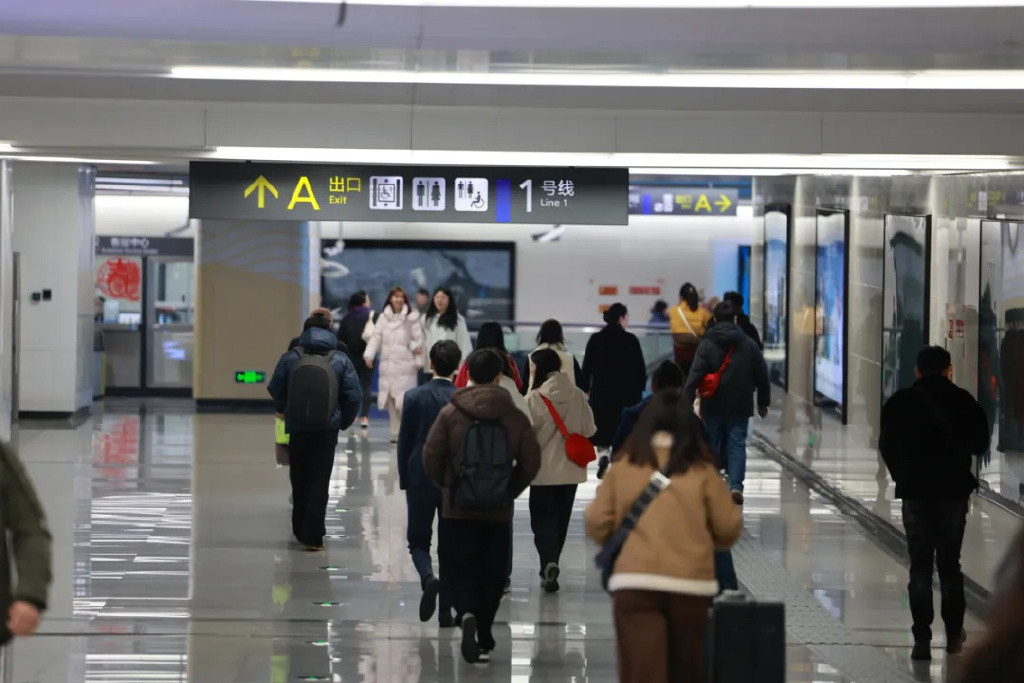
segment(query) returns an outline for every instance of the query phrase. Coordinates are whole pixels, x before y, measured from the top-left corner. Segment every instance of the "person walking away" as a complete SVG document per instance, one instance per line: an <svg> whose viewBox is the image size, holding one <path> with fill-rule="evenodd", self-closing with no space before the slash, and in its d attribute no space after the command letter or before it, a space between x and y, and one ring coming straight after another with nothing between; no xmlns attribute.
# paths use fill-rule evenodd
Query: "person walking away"
<svg viewBox="0 0 1024 683"><path fill-rule="evenodd" d="M591 337L587 344L582 371L583 390L588 392L597 427L597 431L591 440L596 447L607 448L611 446L623 409L640 401L647 382L646 367L639 341L636 336L626 331L625 327L628 322L628 310L622 303L615 303L603 314L606 326Z"/></svg>
<svg viewBox="0 0 1024 683"><path fill-rule="evenodd" d="M692 404L696 398L698 387L706 375L721 371L719 386L712 397L701 397L700 410L714 450L728 474L731 493L736 504L742 504L746 464L746 447L750 418L754 415L753 396L757 392L757 412L760 417L766 417L770 403L770 388L766 366L761 349L736 325L736 313L732 305L723 301L715 309L715 324L707 333L698 348L684 388L684 398Z"/></svg>
<svg viewBox="0 0 1024 683"><path fill-rule="evenodd" d="M362 393L362 401L359 413L360 424L364 429L368 427L368 418L372 395L371 389L373 370L366 363L363 357L367 347L367 343L363 336L371 316L370 299L365 291L358 291L349 298L347 313L340 320L337 335L338 340L347 347L347 354L357 373Z"/></svg>
<svg viewBox="0 0 1024 683"><path fill-rule="evenodd" d="M649 327L659 327L670 328L670 319L667 313L668 305L666 301L658 299L650 311L651 317L648 323Z"/></svg>
<svg viewBox="0 0 1024 683"><path fill-rule="evenodd" d="M540 349L531 354L532 382L536 388L526 396L532 416L534 430L541 447L541 467L530 487L529 499L531 526L540 562L541 585L546 593L554 593L559 590L560 558L566 539L578 485L587 482L587 470L571 461L567 456L566 441L552 411L558 416L568 433L591 437L597 430L591 408L585 395L562 370L562 359L554 349Z"/></svg>
<svg viewBox="0 0 1024 683"><path fill-rule="evenodd" d="M375 356L380 352L380 369L378 383L378 408L389 413L391 443L397 443L401 412L405 392L416 386L418 369L421 363L423 334L418 312L410 309L407 295L402 287L395 287L389 293L387 302L375 325L363 356L365 364L372 369Z"/></svg>
<svg viewBox="0 0 1024 683"><path fill-rule="evenodd" d="M1024 610L1020 609L1024 601L1024 527L1016 535L998 569L989 612L985 620L988 629L977 642L973 642L964 652L964 660L961 665L958 683L1018 683L1024 679Z"/></svg>
<svg viewBox="0 0 1024 683"><path fill-rule="evenodd" d="M432 345L429 354L432 381L405 393L397 451L400 490L405 491L408 512L407 523L407 541L414 565L420 577L422 594L419 611L420 620L425 622L430 620L437 608L437 602L440 594L439 625L443 628L454 627L450 582L446 582L443 554L445 550L446 536L445 520L441 516L441 491L425 476L422 455L428 433L443 408L448 405L456 390L453 379L461 361L461 351L455 341L443 340ZM434 575L430 551L435 513L438 518L438 574Z"/></svg>
<svg viewBox="0 0 1024 683"><path fill-rule="evenodd" d="M895 483L895 497L902 499L903 519L910 558L909 602L913 621L913 660L929 660L931 656L933 609L932 581L933 567L937 564L941 590L941 615L945 626L947 653L957 653L962 649L965 607L964 582L960 561L969 497L978 484L972 470L972 456L984 453L989 447L988 422L982 407L970 394L952 383L952 357L945 349L933 345L918 352L914 386L897 391L882 407L879 446L880 453Z"/></svg>
<svg viewBox="0 0 1024 683"><path fill-rule="evenodd" d="M742 528L741 509L733 503L714 463L714 456L690 404L674 391L660 391L644 410L618 461L605 477L585 514L586 534L598 544L603 544L614 534L657 472L669 480L666 488L651 501L624 542L609 581L617 645L619 680L625 683L698 683L702 682L705 629L712 598L719 592L713 552L728 549L738 538Z"/></svg>
<svg viewBox="0 0 1024 683"><path fill-rule="evenodd" d="M750 318L743 310L745 299L739 292L733 291L727 291L723 296L723 301L730 303L733 307L736 314L736 321L741 330L749 337L763 350L764 346L757 328L753 324ZM709 322L707 326L709 330L715 323L713 317Z"/></svg>
<svg viewBox="0 0 1024 683"><path fill-rule="evenodd" d="M441 412L430 431L423 449L424 472L442 491L442 516L447 522L447 535L443 564L452 586L454 607L462 617L462 655L469 662L488 661L495 644L492 629L495 614L502 597L508 562L510 524L516 499L533 480L540 468L540 447L526 416L516 408L507 392L499 386L504 360L493 349L476 350L467 361L474 386L459 391Z"/></svg>
<svg viewBox="0 0 1024 683"><path fill-rule="evenodd" d="M462 358L467 358L472 349L472 345L466 321L464 317L458 310L455 297L451 290L442 287L437 289L434 293L424 319L424 348L429 350L438 342L444 340L452 340L458 345ZM426 380L421 376L421 383Z"/></svg>
<svg viewBox="0 0 1024 683"><path fill-rule="evenodd" d="M566 349L563 327L557 319L547 319L541 326L536 338L538 345L534 351L545 349L551 349L555 351L561 360L561 367L560 371L567 375L574 384L582 389L582 370L575 357ZM527 392L534 391L533 378L533 370L531 364L531 369Z"/></svg>
<svg viewBox="0 0 1024 683"><path fill-rule="evenodd" d="M695 286L687 281L680 289L680 299L679 304L669 310L670 329L673 339L675 360L680 367L684 374L688 374L696 354L697 347L705 334L707 326L712 317L708 310L700 305L699 294Z"/></svg>
<svg viewBox="0 0 1024 683"><path fill-rule="evenodd" d="M648 404L653 396L661 391L670 389L681 390L685 379L678 365L670 360L665 360L655 371L651 377L651 393L643 398L639 403L624 409L612 444L613 455L621 450L637 422L641 413ZM599 472L599 478L603 476L603 472Z"/></svg>
<svg viewBox="0 0 1024 683"><path fill-rule="evenodd" d="M9 444L0 443L0 529L4 537L0 547L0 622L0 647L5 646L14 638L34 635L38 629L42 613L46 610L49 590L52 580L52 539L40 501L20 459ZM16 570L12 576L12 567Z"/></svg>
<svg viewBox="0 0 1024 683"><path fill-rule="evenodd" d="M362 399L357 372L346 355L337 351L337 339L323 316L313 316L311 326L301 335L299 345L281 356L267 389L275 402L284 405L285 428L289 436L290 470L293 503L292 525L294 537L310 551L322 550L330 481L339 432L349 427L355 420Z"/></svg>
<svg viewBox="0 0 1024 683"><path fill-rule="evenodd" d="M493 349L503 358L504 364L503 373L512 379L515 384L517 391L522 392L524 385L517 365L505 346L504 332L500 324L496 322L488 322L483 324L478 332L475 350ZM470 379L468 361L461 367L455 382L457 387L461 389L468 386Z"/></svg>

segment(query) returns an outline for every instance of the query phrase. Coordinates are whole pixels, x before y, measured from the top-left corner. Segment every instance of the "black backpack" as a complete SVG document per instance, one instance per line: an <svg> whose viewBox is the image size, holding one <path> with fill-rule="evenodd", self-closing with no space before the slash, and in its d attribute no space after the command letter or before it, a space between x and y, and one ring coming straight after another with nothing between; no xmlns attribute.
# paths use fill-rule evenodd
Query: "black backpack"
<svg viewBox="0 0 1024 683"><path fill-rule="evenodd" d="M512 501L510 493L513 464L507 431L499 420L479 420L462 411L474 420L468 428L460 446L455 466L455 473L452 494L454 508L467 511L486 511L504 508Z"/></svg>
<svg viewBox="0 0 1024 683"><path fill-rule="evenodd" d="M331 364L336 351L325 354L310 354L300 345L294 349L299 355L299 362L293 369L289 378L288 393L285 415L288 419L304 425L315 426L327 426L339 404L338 399L339 388L337 375Z"/></svg>

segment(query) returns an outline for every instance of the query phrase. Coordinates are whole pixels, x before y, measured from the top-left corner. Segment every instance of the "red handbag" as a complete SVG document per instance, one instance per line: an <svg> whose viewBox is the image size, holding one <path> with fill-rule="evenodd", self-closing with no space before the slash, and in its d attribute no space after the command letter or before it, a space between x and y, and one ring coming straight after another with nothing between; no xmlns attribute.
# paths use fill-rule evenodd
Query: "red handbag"
<svg viewBox="0 0 1024 683"><path fill-rule="evenodd" d="M596 452L594 447L587 438L578 433L569 433L563 420L549 399L541 394L541 398L544 402L558 429L565 440L565 448L568 459L579 467L585 467L596 459Z"/></svg>
<svg viewBox="0 0 1024 683"><path fill-rule="evenodd" d="M720 384L721 376L725 370L730 365L732 355L735 347L729 348L729 350L719 370L713 373L706 374L701 380L698 387L699 396L703 399L708 399L714 396Z"/></svg>

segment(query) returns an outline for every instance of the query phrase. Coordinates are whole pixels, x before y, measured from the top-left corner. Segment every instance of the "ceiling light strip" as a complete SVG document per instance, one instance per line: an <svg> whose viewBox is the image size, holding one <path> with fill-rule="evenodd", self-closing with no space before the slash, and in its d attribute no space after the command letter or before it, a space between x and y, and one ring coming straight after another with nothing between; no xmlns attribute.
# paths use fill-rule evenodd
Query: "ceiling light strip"
<svg viewBox="0 0 1024 683"><path fill-rule="evenodd" d="M628 3L628 10L641 9L898 9L991 8L1009 8L1024 7L1024 1L1020 0L634 0ZM348 5L430 8L563 9L626 9L622 0L347 0ZM250 2L293 3L298 4L337 4L338 0L244 0Z"/></svg>
<svg viewBox="0 0 1024 683"><path fill-rule="evenodd" d="M170 78L200 80L289 82L324 82L424 85L469 85L565 87L752 89L817 89L826 90L849 89L882 90L1024 90L1024 70L929 70L913 72L879 71L739 72L661 73L621 72L611 73L534 71L504 72L463 72L356 69L281 68L210 66L175 66L167 73Z"/></svg>

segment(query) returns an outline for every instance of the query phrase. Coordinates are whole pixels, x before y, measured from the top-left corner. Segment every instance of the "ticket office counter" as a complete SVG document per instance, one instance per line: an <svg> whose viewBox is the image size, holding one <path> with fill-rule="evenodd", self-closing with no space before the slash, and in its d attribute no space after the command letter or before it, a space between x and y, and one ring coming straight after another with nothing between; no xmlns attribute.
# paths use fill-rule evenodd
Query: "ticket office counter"
<svg viewBox="0 0 1024 683"><path fill-rule="evenodd" d="M105 394L110 395L191 395L194 347L195 273L191 239L110 237L105 239L105 253L98 251L96 258L97 313Z"/></svg>

